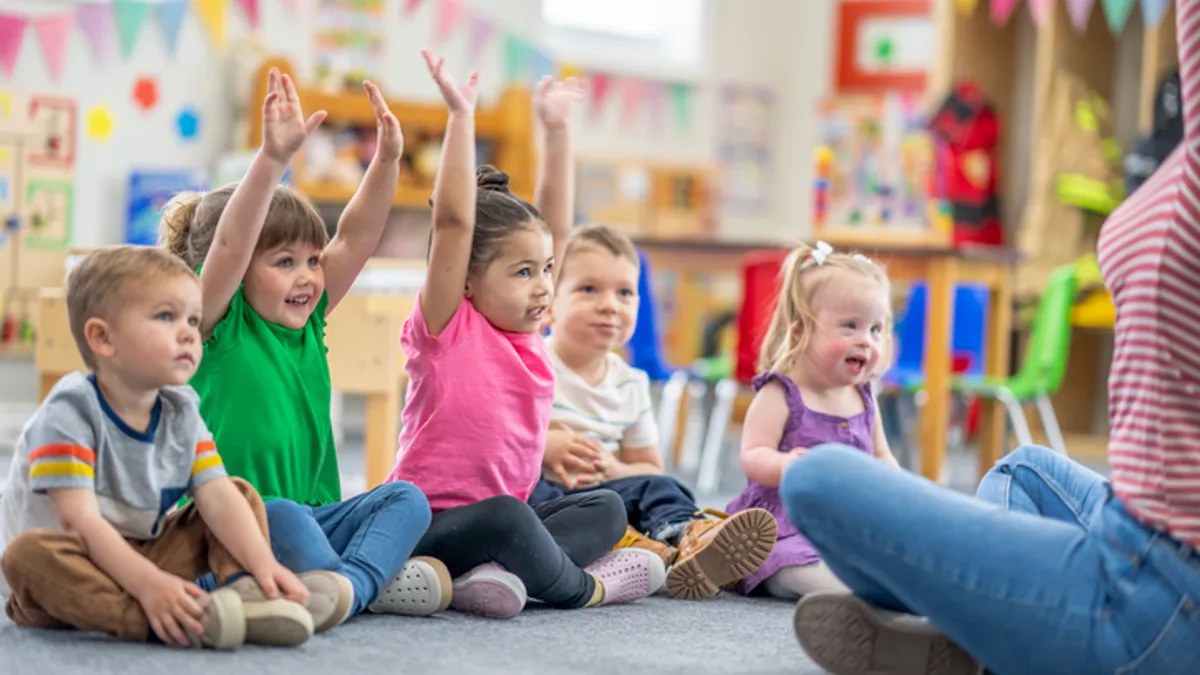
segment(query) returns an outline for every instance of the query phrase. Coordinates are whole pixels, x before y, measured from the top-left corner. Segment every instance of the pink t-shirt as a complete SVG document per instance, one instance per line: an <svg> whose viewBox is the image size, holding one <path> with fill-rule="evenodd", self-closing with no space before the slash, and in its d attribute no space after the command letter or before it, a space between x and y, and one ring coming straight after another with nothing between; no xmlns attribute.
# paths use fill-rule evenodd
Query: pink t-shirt
<svg viewBox="0 0 1200 675"><path fill-rule="evenodd" d="M544 339L538 334L506 333L495 328L465 298L446 328L436 337L429 334L419 303L403 326L400 343L408 358L406 369L410 377L402 421L397 464L387 481L407 480L423 490L434 512L468 504L499 495L509 495L525 501L539 478L554 392L554 369Z"/></svg>

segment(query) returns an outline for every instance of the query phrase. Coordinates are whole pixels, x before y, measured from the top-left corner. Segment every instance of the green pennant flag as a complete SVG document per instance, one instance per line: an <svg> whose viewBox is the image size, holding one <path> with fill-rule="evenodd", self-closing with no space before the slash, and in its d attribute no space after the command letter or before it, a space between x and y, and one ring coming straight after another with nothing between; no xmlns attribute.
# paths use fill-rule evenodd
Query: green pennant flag
<svg viewBox="0 0 1200 675"><path fill-rule="evenodd" d="M1111 32L1115 35L1119 35L1123 30L1134 6L1135 0L1102 0L1102 4L1108 25Z"/></svg>
<svg viewBox="0 0 1200 675"><path fill-rule="evenodd" d="M113 9L117 33L123 55L127 58L131 55L139 35L151 8L151 4L142 0L113 0Z"/></svg>
<svg viewBox="0 0 1200 675"><path fill-rule="evenodd" d="M529 66L531 55L531 47L520 38L507 33L504 38L504 46L503 50L505 81L509 83L525 81L525 73Z"/></svg>
<svg viewBox="0 0 1200 675"><path fill-rule="evenodd" d="M686 129L690 127L691 120L692 96L692 86L680 83L675 83L670 85L669 89L672 108L677 126L682 129Z"/></svg>

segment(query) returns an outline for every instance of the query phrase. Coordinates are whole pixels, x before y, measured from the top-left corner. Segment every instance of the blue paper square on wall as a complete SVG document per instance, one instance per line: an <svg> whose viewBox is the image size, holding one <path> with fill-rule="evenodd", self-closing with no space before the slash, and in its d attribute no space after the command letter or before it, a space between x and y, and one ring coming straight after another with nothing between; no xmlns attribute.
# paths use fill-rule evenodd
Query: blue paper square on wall
<svg viewBox="0 0 1200 675"><path fill-rule="evenodd" d="M209 182L205 172L194 170L171 170L152 169L131 171L128 188L125 243L137 245L156 245L162 208L177 193L187 191L203 191L208 189Z"/></svg>

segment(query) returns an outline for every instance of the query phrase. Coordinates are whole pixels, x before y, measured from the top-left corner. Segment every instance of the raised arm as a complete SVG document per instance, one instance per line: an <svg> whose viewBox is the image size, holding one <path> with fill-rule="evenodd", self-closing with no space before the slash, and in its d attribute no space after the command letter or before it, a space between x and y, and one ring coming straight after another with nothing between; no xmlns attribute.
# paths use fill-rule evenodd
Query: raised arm
<svg viewBox="0 0 1200 675"><path fill-rule="evenodd" d="M420 296L420 306L429 334L438 335L450 322L462 301L468 272L475 221L476 200L474 115L478 74L472 73L466 85L459 85L443 69L444 59L433 56L429 50L422 50L423 55L448 107L449 113L438 172L435 181L432 211L432 232L425 284Z"/></svg>
<svg viewBox="0 0 1200 675"><path fill-rule="evenodd" d="M534 203L551 229L554 245L554 259L560 263L574 218L574 178L573 155L568 119L573 105L583 97L583 85L576 77L555 83L548 76L539 83L535 100L535 108L543 130L544 139ZM555 263L554 270L555 279L560 265Z"/></svg>
<svg viewBox="0 0 1200 675"><path fill-rule="evenodd" d="M398 120L389 110L381 93L373 83L363 82L377 120L377 142L375 154L358 189L340 217L335 237L326 248L322 262L324 270L328 300L326 311L327 316L348 292L367 261L377 248L391 208L399 175L399 162L403 147L403 136Z"/></svg>
<svg viewBox="0 0 1200 675"><path fill-rule="evenodd" d="M315 112L305 121L295 88L290 78L271 68L268 77L268 93L263 104L263 142L246 175L239 183L220 217L211 247L207 254L200 276L204 311L200 328L203 336L210 336L214 327L225 316L232 298L242 281L253 255L276 187L284 175L287 166L308 135L320 125L327 114L323 111Z"/></svg>

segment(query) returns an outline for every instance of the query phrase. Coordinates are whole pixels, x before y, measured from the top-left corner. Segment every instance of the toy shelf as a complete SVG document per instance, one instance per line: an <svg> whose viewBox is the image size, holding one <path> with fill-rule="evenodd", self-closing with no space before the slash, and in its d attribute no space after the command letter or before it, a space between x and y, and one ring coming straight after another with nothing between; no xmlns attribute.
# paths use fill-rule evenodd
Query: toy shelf
<svg viewBox="0 0 1200 675"><path fill-rule="evenodd" d="M536 169L531 95L527 89L507 88L501 94L494 106L478 108L475 117L477 141L491 150L486 160L509 174L511 191L529 200L533 197ZM397 208L427 209L433 183L433 173L420 161L419 153L431 145L439 148L448 116L443 104L389 99L388 106L401 123L405 138L405 154L402 160L402 171L393 202ZM293 66L284 58L272 57L260 66L251 100L257 108L266 95L267 71L273 67L291 76L306 111L324 109L328 113L322 128L354 127L373 131L376 123L370 104L364 93L358 90L336 93L298 82ZM303 149L293 166L293 185L317 203L344 204L349 202L359 182L320 179L307 174ZM261 117L255 109L248 117L253 120L247 140L248 147L259 147L262 138Z"/></svg>

